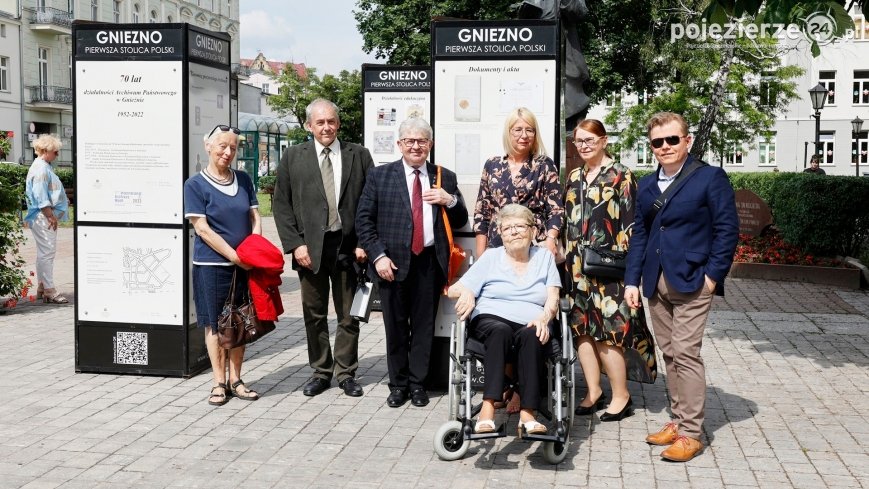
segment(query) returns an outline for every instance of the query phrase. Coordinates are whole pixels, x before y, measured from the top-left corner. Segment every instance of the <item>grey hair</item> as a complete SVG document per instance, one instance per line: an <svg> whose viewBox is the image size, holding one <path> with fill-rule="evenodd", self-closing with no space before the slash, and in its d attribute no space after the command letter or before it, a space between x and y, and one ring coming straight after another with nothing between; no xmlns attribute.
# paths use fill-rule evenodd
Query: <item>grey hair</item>
<svg viewBox="0 0 869 489"><path fill-rule="evenodd" d="M524 220L526 224L533 227L535 225L534 216L531 210L520 204L511 203L504 206L500 211L497 217L497 224L499 227L503 220L510 218L518 218Z"/></svg>
<svg viewBox="0 0 869 489"><path fill-rule="evenodd" d="M62 146L61 140L55 136L50 134L42 134L33 142L32 146L39 157L40 156L47 152L55 151L59 151Z"/></svg>
<svg viewBox="0 0 869 489"><path fill-rule="evenodd" d="M340 122L340 110L338 106L330 100L323 98L317 98L311 102L307 105L305 110L306 122L310 122L313 110L318 105L326 105L330 107L334 110L339 122Z"/></svg>
<svg viewBox="0 0 869 489"><path fill-rule="evenodd" d="M399 138L401 139L411 132L423 132L429 140L433 138L433 131L430 125L425 119L417 117L411 117L402 122L399 128Z"/></svg>

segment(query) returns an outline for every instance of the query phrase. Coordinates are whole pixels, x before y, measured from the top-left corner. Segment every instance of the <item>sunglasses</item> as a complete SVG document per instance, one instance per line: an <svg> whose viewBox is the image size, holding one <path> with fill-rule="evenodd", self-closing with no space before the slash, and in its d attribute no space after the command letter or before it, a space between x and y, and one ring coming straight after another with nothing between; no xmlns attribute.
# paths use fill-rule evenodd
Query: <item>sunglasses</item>
<svg viewBox="0 0 869 489"><path fill-rule="evenodd" d="M217 125L210 131L206 137L206 139L210 138L215 132L219 130L221 132L226 132L230 131L239 136L241 132L238 128L226 125Z"/></svg>
<svg viewBox="0 0 869 489"><path fill-rule="evenodd" d="M689 136L681 136L674 135L661 138L655 138L650 141L651 146L656 149L661 148L665 142L670 146L674 146L678 145L683 138L687 138Z"/></svg>

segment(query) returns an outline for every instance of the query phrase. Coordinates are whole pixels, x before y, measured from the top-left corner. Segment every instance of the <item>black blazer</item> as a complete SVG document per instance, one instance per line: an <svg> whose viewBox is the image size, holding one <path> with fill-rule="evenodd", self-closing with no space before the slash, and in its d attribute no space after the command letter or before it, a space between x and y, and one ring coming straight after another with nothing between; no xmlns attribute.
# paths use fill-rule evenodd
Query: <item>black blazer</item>
<svg viewBox="0 0 869 489"><path fill-rule="evenodd" d="M318 272L321 265L323 242L328 216L328 208L314 141L312 140L301 144L287 147L278 166L273 205L273 211L276 225L285 253L290 254L299 246L307 245L312 262L313 272ZM355 218L357 207L368 171L374 166L369 150L356 144L340 142L342 165L340 193L338 197L338 211L342 226L342 240L338 254L352 254L358 243L355 227ZM298 264L292 259L293 268L298 269Z"/></svg>
<svg viewBox="0 0 869 489"><path fill-rule="evenodd" d="M405 279L410 265L412 236L413 232L411 206L402 159L389 164L373 168L369 174L356 213L356 229L360 244L372 261L382 254L386 254L398 268L394 273L396 282ZM455 230L465 225L468 220L468 212L462 195L457 186L457 179L455 173L442 167L441 185L447 192L457 197L457 204L451 208L446 208L451 227ZM436 256L445 278L447 273L449 256L449 246L440 206L434 206L433 211ZM427 170L432 188L436 182L437 166L427 161Z"/></svg>

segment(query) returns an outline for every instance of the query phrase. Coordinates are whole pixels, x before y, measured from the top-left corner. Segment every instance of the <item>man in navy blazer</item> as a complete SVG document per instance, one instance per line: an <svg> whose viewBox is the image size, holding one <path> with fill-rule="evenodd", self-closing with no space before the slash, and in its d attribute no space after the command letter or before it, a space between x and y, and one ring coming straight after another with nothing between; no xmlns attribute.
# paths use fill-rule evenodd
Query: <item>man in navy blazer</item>
<svg viewBox="0 0 869 489"><path fill-rule="evenodd" d="M369 257L379 281L380 296L385 325L390 394L386 403L391 407L400 407L410 397L412 404L419 407L427 405L430 400L423 386L428 370L436 314L441 292L446 280L450 250L441 208L445 208L451 226L456 229L466 225L468 213L454 172L442 168L440 188L436 187L437 166L427 161L433 143L431 127L424 119L411 118L400 124L398 144L403 156L400 160L370 170L356 211L356 230L360 244Z"/></svg>
<svg viewBox="0 0 869 489"><path fill-rule="evenodd" d="M706 389L704 364L700 353L704 328L714 294L723 295L723 283L732 263L738 237L739 225L734 192L724 171L694 159L689 153L692 138L684 118L677 114L662 112L652 116L647 125L648 135L654 153L660 164L657 172L643 178L639 183L636 201L636 216L629 248L625 278L627 304L635 308L640 305L639 286L642 278L642 291L648 302L654 331L665 362L673 421L645 439L649 444L669 446L660 454L665 459L681 462L690 460L704 448L701 439ZM651 222L646 221L655 202L671 184L675 186ZM678 176L687 169L683 182Z"/></svg>

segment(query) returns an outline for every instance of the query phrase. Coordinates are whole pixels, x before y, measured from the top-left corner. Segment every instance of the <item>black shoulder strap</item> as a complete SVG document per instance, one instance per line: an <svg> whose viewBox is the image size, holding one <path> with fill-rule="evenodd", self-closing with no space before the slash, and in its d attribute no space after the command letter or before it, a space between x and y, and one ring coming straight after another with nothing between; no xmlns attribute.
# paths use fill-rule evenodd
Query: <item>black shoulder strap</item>
<svg viewBox="0 0 869 489"><path fill-rule="evenodd" d="M689 165L683 168L677 177L662 194L658 197L644 216L644 222L646 230L650 229L659 211L666 203L669 196L683 184L687 176L697 169L703 166L708 166L708 164L698 159L694 159Z"/></svg>

